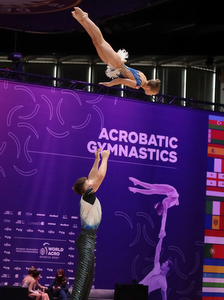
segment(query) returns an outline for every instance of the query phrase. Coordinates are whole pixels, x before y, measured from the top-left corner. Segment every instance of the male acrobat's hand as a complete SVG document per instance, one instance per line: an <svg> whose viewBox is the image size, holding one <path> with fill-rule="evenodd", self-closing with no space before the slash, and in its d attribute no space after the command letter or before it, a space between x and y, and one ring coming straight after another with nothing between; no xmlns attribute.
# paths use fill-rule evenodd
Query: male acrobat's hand
<svg viewBox="0 0 224 300"><path fill-rule="evenodd" d="M97 151L95 153L95 158L100 160L100 154L101 148L97 149Z"/></svg>
<svg viewBox="0 0 224 300"><path fill-rule="evenodd" d="M109 158L110 152L109 150L104 150L101 154L102 159L105 159L103 158L108 159Z"/></svg>

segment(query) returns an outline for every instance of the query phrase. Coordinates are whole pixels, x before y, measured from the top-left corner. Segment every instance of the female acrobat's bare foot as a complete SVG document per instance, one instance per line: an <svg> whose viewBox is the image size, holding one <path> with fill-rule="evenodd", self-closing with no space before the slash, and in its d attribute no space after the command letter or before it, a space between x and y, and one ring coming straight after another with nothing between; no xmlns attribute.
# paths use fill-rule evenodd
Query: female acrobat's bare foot
<svg viewBox="0 0 224 300"><path fill-rule="evenodd" d="M74 11L72 11L72 16L79 22L83 22L87 17L88 19L88 13L84 12L78 7L74 7Z"/></svg>

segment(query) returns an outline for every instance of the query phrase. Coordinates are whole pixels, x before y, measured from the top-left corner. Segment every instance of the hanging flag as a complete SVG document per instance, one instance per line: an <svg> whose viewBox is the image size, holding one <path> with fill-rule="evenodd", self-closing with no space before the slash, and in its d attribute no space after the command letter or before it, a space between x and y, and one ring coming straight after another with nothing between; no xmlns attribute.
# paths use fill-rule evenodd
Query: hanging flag
<svg viewBox="0 0 224 300"><path fill-rule="evenodd" d="M220 256L224 256L224 242L223 244L224 238L224 234L223 230L218 230L206 229L205 231L205 235L204 240L205 246L204 250L206 251L206 257L209 257L218 258L219 255ZM221 250L223 251L221 255ZM219 257L219 258L223 258L221 257ZM216 248L216 253L215 251ZM210 250L210 255L209 253ZM209 252L208 250L209 248ZM217 257L215 257L216 255Z"/></svg>
<svg viewBox="0 0 224 300"><path fill-rule="evenodd" d="M224 145L224 130L217 130L209 129L208 134L208 142L214 144L220 144Z"/></svg>
<svg viewBox="0 0 224 300"><path fill-rule="evenodd" d="M213 215L206 215L205 218L205 229L211 229L220 230L224 230L224 217ZM224 236L223 238L223 245L224 243ZM211 243L217 243L215 242L208 242Z"/></svg>
<svg viewBox="0 0 224 300"><path fill-rule="evenodd" d="M214 172L207 172L207 176L206 185L209 186L223 187L224 189L224 174L222 173L219 174Z"/></svg>
<svg viewBox="0 0 224 300"><path fill-rule="evenodd" d="M209 115L208 143L207 166L206 193L206 209L205 222L204 245L203 279L202 294L202 300L220 300L224 295L224 117Z"/></svg>
<svg viewBox="0 0 224 300"><path fill-rule="evenodd" d="M224 130L224 118L220 116L216 116L210 115L209 118L209 129L211 129Z"/></svg>
<svg viewBox="0 0 224 300"><path fill-rule="evenodd" d="M211 200L224 201L224 192L212 190L207 190L206 188L206 196L211 196L214 198L208 198L206 197L208 201L210 199ZM218 197L217 199L213 197Z"/></svg>
<svg viewBox="0 0 224 300"><path fill-rule="evenodd" d="M206 214L211 215L219 215L224 216L224 202L216 201L206 201Z"/></svg>
<svg viewBox="0 0 224 300"><path fill-rule="evenodd" d="M207 171L210 172L217 172L224 173L224 160L219 158L208 157L207 160Z"/></svg>
<svg viewBox="0 0 224 300"><path fill-rule="evenodd" d="M224 145L210 144L208 144L208 156L211 157L220 158L224 158Z"/></svg>

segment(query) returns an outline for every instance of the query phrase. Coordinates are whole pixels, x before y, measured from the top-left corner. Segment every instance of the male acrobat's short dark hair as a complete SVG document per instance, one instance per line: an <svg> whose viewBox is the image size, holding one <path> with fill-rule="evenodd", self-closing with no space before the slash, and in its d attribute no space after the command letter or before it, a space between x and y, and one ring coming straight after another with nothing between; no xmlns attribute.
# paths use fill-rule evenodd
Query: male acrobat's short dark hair
<svg viewBox="0 0 224 300"><path fill-rule="evenodd" d="M82 195L83 195L84 191L85 193L84 185L85 187L85 183L87 179L86 177L82 177L78 179L75 183L73 187L73 189L77 194Z"/></svg>

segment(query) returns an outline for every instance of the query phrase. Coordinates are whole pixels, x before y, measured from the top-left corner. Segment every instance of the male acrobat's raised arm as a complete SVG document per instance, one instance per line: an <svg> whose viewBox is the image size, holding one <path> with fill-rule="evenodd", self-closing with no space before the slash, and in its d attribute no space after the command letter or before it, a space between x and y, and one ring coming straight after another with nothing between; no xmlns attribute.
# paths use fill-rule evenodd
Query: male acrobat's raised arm
<svg viewBox="0 0 224 300"><path fill-rule="evenodd" d="M109 150L105 150L101 153L101 157L102 159L100 167L99 168L100 154L100 150L102 149L98 149L95 154L95 161L91 170L88 176L88 178L86 184L87 185L91 185L95 193L97 191L103 180L106 174L107 168L107 164L110 152Z"/></svg>
<svg viewBox="0 0 224 300"><path fill-rule="evenodd" d="M97 151L95 153L95 160L93 165L92 168L89 173L88 178L89 181L93 181L96 178L99 166L100 158L100 153L101 149L97 149Z"/></svg>

